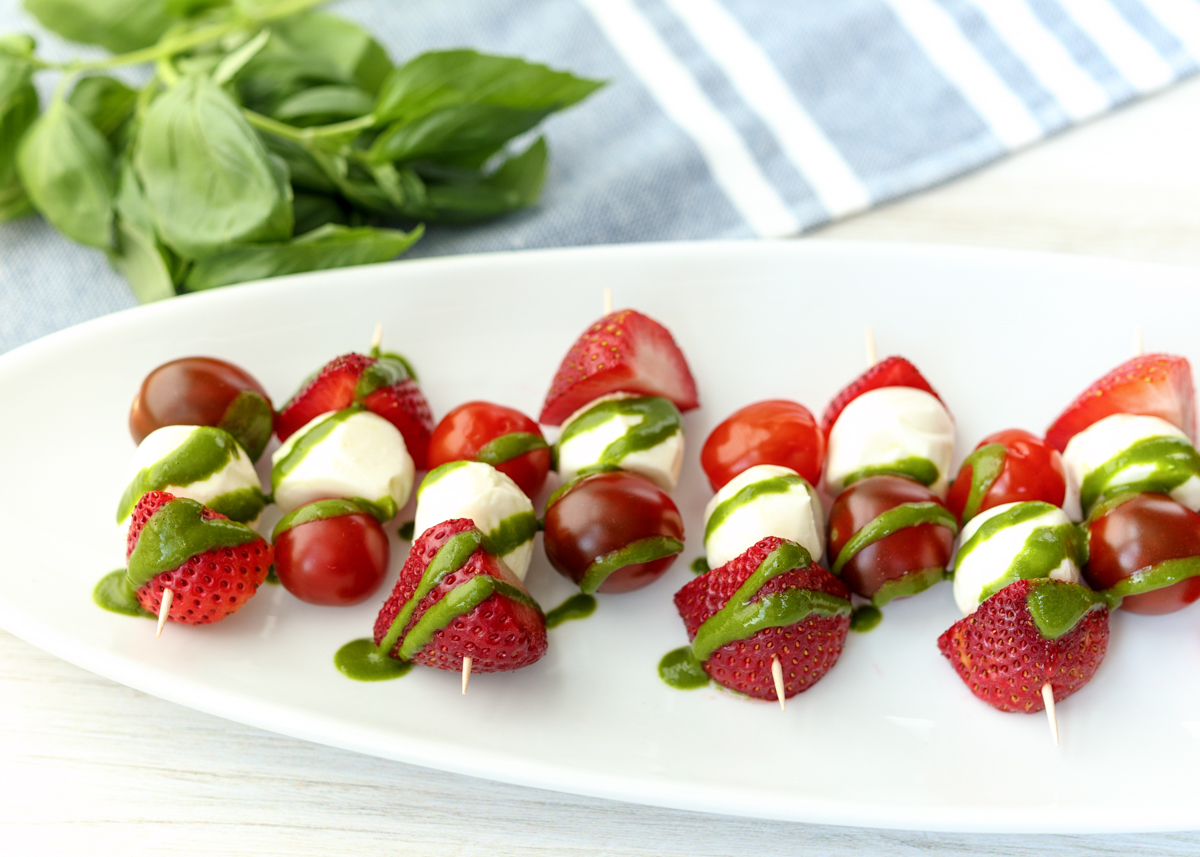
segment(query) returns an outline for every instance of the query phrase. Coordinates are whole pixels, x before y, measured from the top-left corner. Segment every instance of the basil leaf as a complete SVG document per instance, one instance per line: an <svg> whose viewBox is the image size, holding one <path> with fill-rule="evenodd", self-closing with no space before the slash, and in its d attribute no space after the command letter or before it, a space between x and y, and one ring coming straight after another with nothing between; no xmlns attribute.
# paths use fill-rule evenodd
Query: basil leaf
<svg viewBox="0 0 1200 857"><path fill-rule="evenodd" d="M270 37L270 30L264 29L224 57L215 68L212 74L213 82L219 85L224 85L231 80L263 49Z"/></svg>
<svg viewBox="0 0 1200 857"><path fill-rule="evenodd" d="M434 160L463 153L496 151L511 139L533 128L551 112L552 108L527 110L487 105L472 104L440 109L411 121L394 123L379 135L369 152L370 159L377 163L412 160L422 158Z"/></svg>
<svg viewBox="0 0 1200 857"><path fill-rule="evenodd" d="M100 132L111 141L118 130L132 115L136 105L138 93L117 79L107 76L91 76L79 80L67 101Z"/></svg>
<svg viewBox="0 0 1200 857"><path fill-rule="evenodd" d="M7 34L0 37L0 53L11 57L27 59L31 57L36 47L36 41L31 37L24 34Z"/></svg>
<svg viewBox="0 0 1200 857"><path fill-rule="evenodd" d="M189 291L205 290L236 283L308 271L320 270L389 261L410 247L424 231L419 226L410 232L367 227L355 228L328 225L286 243L255 245L239 247L200 260L191 271L186 284Z"/></svg>
<svg viewBox="0 0 1200 857"><path fill-rule="evenodd" d="M300 193L296 193L293 202L294 219L296 233L302 235L330 223L348 225L349 219L338 201L328 196Z"/></svg>
<svg viewBox="0 0 1200 857"><path fill-rule="evenodd" d="M275 25L281 36L291 45L304 55L321 60L336 71L348 83L354 83L372 95L376 94L394 66L381 45L358 25L330 14L314 12L286 19Z"/></svg>
<svg viewBox="0 0 1200 857"><path fill-rule="evenodd" d="M197 258L226 249L230 244L289 238L292 226L291 195L287 165L281 158L271 156L227 93L204 77L186 77L150 105L138 134L134 162L161 241L184 256Z"/></svg>
<svg viewBox="0 0 1200 857"><path fill-rule="evenodd" d="M531 205L538 200L544 179L548 157L548 151L544 138L540 138L523 153L508 160L490 177L476 184L433 184L428 187L428 219L454 223L468 223L490 218Z"/></svg>
<svg viewBox="0 0 1200 857"><path fill-rule="evenodd" d="M139 302L146 303L172 297L176 294L172 278L162 254L153 238L128 221L117 219L117 251L114 255L114 261L118 269L129 282L132 290Z"/></svg>
<svg viewBox="0 0 1200 857"><path fill-rule="evenodd" d="M263 139L266 146L271 153L279 157L286 163L292 185L296 188L323 194L334 194L337 190L337 186L314 158L312 154L296 141L270 135L266 135Z"/></svg>
<svg viewBox="0 0 1200 857"><path fill-rule="evenodd" d="M24 7L45 26L72 41L100 45L116 53L128 52L154 44L174 21L163 0L25 0Z"/></svg>
<svg viewBox="0 0 1200 857"><path fill-rule="evenodd" d="M26 58L5 51L0 53L0 188L9 188L17 183L15 158L19 142L26 131L37 117L39 104L37 93L32 83L33 66ZM15 43L11 46L16 50L19 46ZM32 51L31 39L28 45Z"/></svg>
<svg viewBox="0 0 1200 857"><path fill-rule="evenodd" d="M415 58L391 74L381 89L376 114L381 123L413 119L445 108L476 104L524 110L552 112L575 104L602 86L603 82L584 79L517 58L486 55L470 50L453 50L426 53Z"/></svg>
<svg viewBox="0 0 1200 857"><path fill-rule="evenodd" d="M14 177L8 187L0 187L0 223L19 218L33 212L32 206L19 181Z"/></svg>
<svg viewBox="0 0 1200 857"><path fill-rule="evenodd" d="M21 140L17 160L21 181L34 206L60 231L78 242L107 249L112 243L114 181L113 156L107 140L71 105L61 99L53 102L47 112L36 120Z"/></svg>
<svg viewBox="0 0 1200 857"><path fill-rule="evenodd" d="M343 86L329 85L314 87L297 93L284 100L274 111L273 116L279 120L301 125L326 124L371 114L376 100L369 92L355 86Z"/></svg>

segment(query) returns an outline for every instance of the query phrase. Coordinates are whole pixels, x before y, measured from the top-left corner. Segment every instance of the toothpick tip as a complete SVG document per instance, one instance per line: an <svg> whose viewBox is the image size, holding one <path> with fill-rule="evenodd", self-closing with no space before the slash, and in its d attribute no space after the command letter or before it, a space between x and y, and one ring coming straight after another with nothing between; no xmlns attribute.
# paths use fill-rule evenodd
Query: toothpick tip
<svg viewBox="0 0 1200 857"><path fill-rule="evenodd" d="M168 617L174 594L172 589L164 589L157 621L156 639L160 637Z"/></svg>
<svg viewBox="0 0 1200 857"><path fill-rule="evenodd" d="M371 349L374 350L380 348L382 342L383 328L382 322L379 322L375 327L371 341Z"/></svg>
<svg viewBox="0 0 1200 857"><path fill-rule="evenodd" d="M1047 681L1043 685L1041 690L1052 736L1055 747L1060 747L1058 724L1056 716L1054 695L1051 683Z"/></svg>
<svg viewBox="0 0 1200 857"><path fill-rule="evenodd" d="M612 313L613 309L613 300L611 288L605 288L603 291L603 303L604 315L606 316Z"/></svg>
<svg viewBox="0 0 1200 857"><path fill-rule="evenodd" d="M1133 353L1135 357L1140 356L1144 353L1143 334L1141 324L1135 325Z"/></svg>
<svg viewBox="0 0 1200 857"><path fill-rule="evenodd" d="M471 673L472 668L473 658L469 656L463 657L462 668L462 695L466 694Z"/></svg>
<svg viewBox="0 0 1200 857"><path fill-rule="evenodd" d="M771 668L775 689L781 710L786 710L785 699L785 691L782 665L777 655L773 656Z"/></svg>

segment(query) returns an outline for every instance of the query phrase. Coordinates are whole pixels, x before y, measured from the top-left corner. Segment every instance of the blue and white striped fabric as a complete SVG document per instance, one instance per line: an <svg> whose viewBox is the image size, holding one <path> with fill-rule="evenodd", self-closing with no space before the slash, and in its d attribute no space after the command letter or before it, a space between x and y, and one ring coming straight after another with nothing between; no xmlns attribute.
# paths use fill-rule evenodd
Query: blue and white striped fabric
<svg viewBox="0 0 1200 857"><path fill-rule="evenodd" d="M466 46L528 57L612 82L580 107L549 122L553 168L540 207L479 228L432 228L410 256L554 246L658 240L787 236L954 177L1140 96L1160 90L1195 72L1200 61L1200 0L776 0L345 0L332 8L374 31L398 60L431 48ZM98 252L72 246L35 218L0 228L0 352L67 324L134 303L127 289ZM0 32L36 29L13 0L0 0ZM45 37L47 52L62 55L71 49Z"/></svg>

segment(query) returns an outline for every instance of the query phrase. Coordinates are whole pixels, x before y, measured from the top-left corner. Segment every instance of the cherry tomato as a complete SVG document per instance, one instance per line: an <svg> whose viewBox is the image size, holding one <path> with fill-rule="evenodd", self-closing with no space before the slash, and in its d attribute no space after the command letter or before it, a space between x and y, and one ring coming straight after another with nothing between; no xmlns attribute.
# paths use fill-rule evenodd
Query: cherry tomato
<svg viewBox="0 0 1200 857"><path fill-rule="evenodd" d="M459 406L448 413L434 429L430 442L428 464L430 470L449 462L462 460L483 461L509 476L530 498L534 497L542 487L550 467L551 455L538 426L534 421L515 409L482 401L473 401ZM506 459L502 457L523 449L528 450Z"/></svg>
<svg viewBox="0 0 1200 857"><path fill-rule="evenodd" d="M378 521L370 514L360 513L308 521L277 535L274 544L276 573L284 587L301 600L314 604L340 606L356 604L366 600L383 581L389 563L389 545L387 537Z"/></svg>
<svg viewBox="0 0 1200 857"><path fill-rule="evenodd" d="M771 464L790 468L814 485L820 480L826 449L826 440L812 414L801 404L789 400L775 399L751 404L734 413L716 427L706 440L701 453L701 463L714 492L718 490L739 474L754 465Z"/></svg>
<svg viewBox="0 0 1200 857"><path fill-rule="evenodd" d="M610 471L583 477L546 509L544 543L549 561L561 574L581 585L588 570L597 560L641 540L658 537L679 542L678 549L668 555L642 562L631 562L615 570L601 583L596 591L610 593L627 592L646 586L662 575L676 559L684 538L683 522L677 507L666 493L645 478L623 471Z"/></svg>
<svg viewBox="0 0 1200 857"><path fill-rule="evenodd" d="M946 504L963 525L981 511L1004 504L1026 501L1042 501L1061 507L1066 493L1065 473L1060 453L1042 439L1025 430L1010 428L985 437L963 464L949 490ZM968 508L973 481L978 477L982 493L976 508ZM1004 446L1003 451L984 449L995 445ZM995 462L999 462L999 472L994 471Z"/></svg>
<svg viewBox="0 0 1200 857"><path fill-rule="evenodd" d="M899 529L862 549L841 568L839 576L853 592L866 598L874 598L884 587L914 573L925 572L935 580L937 572L944 570L951 557L955 534L949 527L933 523L925 523ZM830 512L829 558L832 564L853 536L885 512L903 504L932 502L945 506L937 495L914 480L895 475L881 475L861 479L855 482L838 496Z"/></svg>
<svg viewBox="0 0 1200 857"><path fill-rule="evenodd" d="M274 412L269 397L257 380L236 365L210 357L187 357L165 363L148 374L134 399L129 416L129 429L136 444L154 431L167 425L190 425L219 427L231 432L254 461L260 457L271 435Z"/></svg>
<svg viewBox="0 0 1200 857"><path fill-rule="evenodd" d="M1136 495L1090 520L1088 524L1089 559L1083 570L1087 582L1098 591L1108 589L1133 576L1168 560L1200 557L1200 516L1163 494L1145 493ZM1200 576L1193 576L1155 590L1124 597L1122 609L1141 614L1163 614L1178 611L1200 598Z"/></svg>

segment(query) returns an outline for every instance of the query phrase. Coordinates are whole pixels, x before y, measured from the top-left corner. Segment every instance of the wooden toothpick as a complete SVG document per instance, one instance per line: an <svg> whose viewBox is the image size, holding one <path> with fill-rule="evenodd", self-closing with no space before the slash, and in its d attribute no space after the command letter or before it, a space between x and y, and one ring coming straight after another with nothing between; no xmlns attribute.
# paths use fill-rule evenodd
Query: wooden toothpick
<svg viewBox="0 0 1200 857"><path fill-rule="evenodd" d="M785 691L782 665L778 657L773 655L771 669L777 696L781 709L785 711Z"/></svg>
<svg viewBox="0 0 1200 857"><path fill-rule="evenodd" d="M1059 747L1059 732L1057 722L1052 684L1048 681L1042 685L1042 695L1055 747Z"/></svg>
<svg viewBox="0 0 1200 857"><path fill-rule="evenodd" d="M1142 326L1136 324L1135 329L1133 352L1135 357L1141 356L1144 352Z"/></svg>
<svg viewBox="0 0 1200 857"><path fill-rule="evenodd" d="M877 352L872 328L869 326L865 326L865 342L866 356L868 368L877 364Z"/></svg>
<svg viewBox="0 0 1200 857"><path fill-rule="evenodd" d="M462 668L462 694L466 694L472 667L473 658L469 656L463 657Z"/></svg>
<svg viewBox="0 0 1200 857"><path fill-rule="evenodd" d="M160 637L168 617L174 594L172 590L168 588L163 591L162 599L158 617L158 621L156 634L156 638Z"/></svg>
<svg viewBox="0 0 1200 857"><path fill-rule="evenodd" d="M378 350L381 346L383 331L383 326L381 321L375 327L371 341L371 351L374 352Z"/></svg>
<svg viewBox="0 0 1200 857"><path fill-rule="evenodd" d="M613 310L612 292L611 288L605 288L603 292L603 305L604 315L606 316L611 314Z"/></svg>

